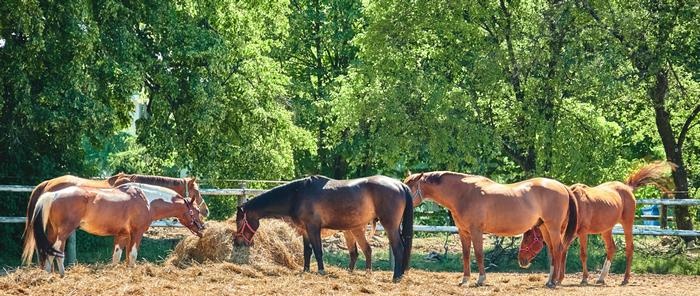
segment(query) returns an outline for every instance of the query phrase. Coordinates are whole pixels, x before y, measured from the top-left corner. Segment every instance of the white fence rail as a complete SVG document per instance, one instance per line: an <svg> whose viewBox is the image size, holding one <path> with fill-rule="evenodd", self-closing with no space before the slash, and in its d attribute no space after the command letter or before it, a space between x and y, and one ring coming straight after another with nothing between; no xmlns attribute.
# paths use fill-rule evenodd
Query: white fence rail
<svg viewBox="0 0 700 296"><path fill-rule="evenodd" d="M633 235L670 236L691 236L700 237L700 231L686 230L662 229L654 227L635 225L633 231ZM268 190L258 189L236 188L238 189L200 189L201 195L214 196L228 196L232 195L239 196L256 196ZM673 199L637 199L637 205L656 205L679 206L700 206L700 199L683 199L679 200ZM419 232L442 232L457 233L457 228L454 226L440 226L414 225L414 231ZM0 192L31 192L34 186L12 185L0 185ZM182 227L180 223L169 220L162 220L153 222L152 226L159 227ZM25 223L25 217L0 217L0 223ZM613 234L623 234L622 228L618 224L613 230ZM383 228L378 224L377 229L381 231Z"/></svg>

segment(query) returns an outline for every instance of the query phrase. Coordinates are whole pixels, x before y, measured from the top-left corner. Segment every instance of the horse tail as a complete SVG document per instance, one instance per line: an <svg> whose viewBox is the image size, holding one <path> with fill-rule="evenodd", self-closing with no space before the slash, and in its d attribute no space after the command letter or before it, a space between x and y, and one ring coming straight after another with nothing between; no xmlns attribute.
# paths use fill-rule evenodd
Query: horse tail
<svg viewBox="0 0 700 296"><path fill-rule="evenodd" d="M565 186L568 194L568 220L565 231L564 242L566 246L570 245L576 235L579 226L578 215L578 202L573 192L570 188Z"/></svg>
<svg viewBox="0 0 700 296"><path fill-rule="evenodd" d="M409 269L410 261L410 257L412 249L413 229L414 212L413 203L413 199L410 190L407 185L403 184L402 185L406 201L406 203L402 218L401 236L404 248L402 267L404 272Z"/></svg>
<svg viewBox="0 0 700 296"><path fill-rule="evenodd" d="M28 264L30 263L36 246L34 238L33 228L31 223L34 211L37 201L41 195L44 191L49 182L50 181L44 181L36 186L33 190L29 198L26 213L25 227L22 236L24 238L22 259L24 263Z"/></svg>
<svg viewBox="0 0 700 296"><path fill-rule="evenodd" d="M630 174L625 183L632 188L633 191L644 185L654 185L665 193L669 194L673 191L670 188L671 182L665 174L667 173L668 169L673 170L677 169L677 165L668 161L655 161L640 168Z"/></svg>
<svg viewBox="0 0 700 296"><path fill-rule="evenodd" d="M39 251L39 254L43 256L49 256L64 257L64 254L53 247L46 234L46 227L48 223L51 208L53 201L53 193L48 193L46 194L42 194L37 202L32 220L34 238L36 247Z"/></svg>

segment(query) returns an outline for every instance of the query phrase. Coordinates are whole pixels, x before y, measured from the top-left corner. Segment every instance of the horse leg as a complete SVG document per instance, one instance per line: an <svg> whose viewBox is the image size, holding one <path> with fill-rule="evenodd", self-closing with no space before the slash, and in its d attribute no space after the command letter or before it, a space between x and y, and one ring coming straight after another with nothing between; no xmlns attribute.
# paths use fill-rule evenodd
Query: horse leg
<svg viewBox="0 0 700 296"><path fill-rule="evenodd" d="M118 235L114 237L114 247L113 251L112 264L114 265L118 265L121 259L122 252L123 252L130 243L128 235Z"/></svg>
<svg viewBox="0 0 700 296"><path fill-rule="evenodd" d="M64 262L64 258L62 257L56 257L56 263L58 270L59 273L61 277L64 277L65 271ZM53 244L53 248L59 251L63 252L63 250L65 239L58 238Z"/></svg>
<svg viewBox="0 0 700 296"><path fill-rule="evenodd" d="M605 284L605 278L609 271L610 266L616 250L616 247L612 235L612 230L603 233L602 236L604 240L606 249L606 259L603 265L600 276L596 283L599 284Z"/></svg>
<svg viewBox="0 0 700 296"><path fill-rule="evenodd" d="M366 265L365 269L370 273L372 269L372 252L371 247L367 240L365 236L365 227L363 227L359 229L352 230L352 233L357 243L362 251L366 261Z"/></svg>
<svg viewBox="0 0 700 296"><path fill-rule="evenodd" d="M323 260L323 253L320 234L320 227L312 225L307 225L307 230L306 228L308 238L316 260L317 262L318 274L325 275Z"/></svg>
<svg viewBox="0 0 700 296"><path fill-rule="evenodd" d="M560 227L546 227L547 231L547 235L543 233L543 236L547 236L549 241L548 244L550 252L550 272L548 280L546 286L553 289L556 285L556 280L560 277L559 273L562 272L562 260L563 256L564 248L560 231Z"/></svg>
<svg viewBox="0 0 700 296"><path fill-rule="evenodd" d="M349 264L349 271L353 273L355 266L358 256L358 250L354 234L349 231L343 231L343 235L344 235L349 254L350 259Z"/></svg>
<svg viewBox="0 0 700 296"><path fill-rule="evenodd" d="M58 232L55 228L51 226L50 222L49 222L46 227L46 232L49 242L54 242L54 244L57 242L58 238ZM53 271L53 265L55 256L47 255L45 256L44 257L44 270L50 273Z"/></svg>
<svg viewBox="0 0 700 296"><path fill-rule="evenodd" d="M479 286L483 285L485 278L484 256L483 249L483 235L481 230L473 228L470 232L475 255L479 272L479 276L476 284Z"/></svg>
<svg viewBox="0 0 700 296"><path fill-rule="evenodd" d="M460 231L459 234L462 246L463 260L463 276L462 280L459 285L461 286L463 285L468 286L469 281L470 277L470 254L471 242L472 242L470 233L468 232Z"/></svg>
<svg viewBox="0 0 700 296"><path fill-rule="evenodd" d="M138 251L139 246L140 248L140 243L143 236L143 232L139 232L137 233L132 233L130 241L130 243L128 255L128 266L131 267L136 263L137 259Z"/></svg>
<svg viewBox="0 0 700 296"><path fill-rule="evenodd" d="M309 237L305 235L304 237L303 235L304 258L303 272L309 272L310 270L310 259L312 252L312 250L310 242L308 238Z"/></svg>
<svg viewBox="0 0 700 296"><path fill-rule="evenodd" d="M588 272L587 263L587 241L588 235L586 234L580 234L579 236L580 248L580 256L582 267L582 271L583 273L581 283L583 285L585 285L589 282L587 282L589 274Z"/></svg>
<svg viewBox="0 0 700 296"><path fill-rule="evenodd" d="M633 219L632 221L623 223L623 229L625 237L625 246L626 264L626 268L624 278L621 285L625 285L628 284L630 276L632 260L633 258L634 247L632 230L633 226Z"/></svg>
<svg viewBox="0 0 700 296"><path fill-rule="evenodd" d="M392 250L394 257L394 267L393 282L399 282L403 275L403 255L404 248L402 240L399 231L398 225L393 227L389 227L388 225L385 225L385 229L391 245Z"/></svg>

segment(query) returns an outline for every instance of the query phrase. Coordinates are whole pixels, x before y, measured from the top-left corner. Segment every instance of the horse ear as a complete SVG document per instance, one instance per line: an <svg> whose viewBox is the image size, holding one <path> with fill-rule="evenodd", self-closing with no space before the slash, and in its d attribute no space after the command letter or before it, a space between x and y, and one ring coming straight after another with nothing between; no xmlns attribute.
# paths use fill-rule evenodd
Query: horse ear
<svg viewBox="0 0 700 296"><path fill-rule="evenodd" d="M408 177L413 174L412 173L410 170L407 170L406 173L406 177Z"/></svg>

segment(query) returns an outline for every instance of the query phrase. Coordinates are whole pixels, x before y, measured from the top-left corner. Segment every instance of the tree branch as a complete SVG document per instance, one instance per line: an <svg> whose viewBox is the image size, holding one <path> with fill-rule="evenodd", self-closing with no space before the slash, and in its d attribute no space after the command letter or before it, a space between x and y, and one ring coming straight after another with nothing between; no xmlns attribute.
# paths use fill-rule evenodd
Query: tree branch
<svg viewBox="0 0 700 296"><path fill-rule="evenodd" d="M678 145L678 147L682 147L683 144L686 138L687 133L693 125L692 122L695 118L700 112L700 104L698 104L686 120L681 130L677 141Z"/></svg>

